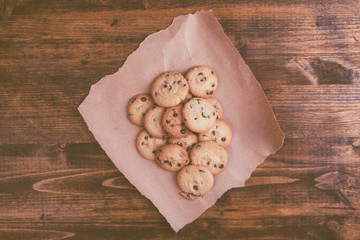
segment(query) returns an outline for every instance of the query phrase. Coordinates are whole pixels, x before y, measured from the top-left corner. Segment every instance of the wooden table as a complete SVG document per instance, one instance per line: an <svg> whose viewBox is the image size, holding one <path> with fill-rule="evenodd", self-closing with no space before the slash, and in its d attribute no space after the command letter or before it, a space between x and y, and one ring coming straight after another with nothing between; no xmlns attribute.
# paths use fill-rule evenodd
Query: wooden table
<svg viewBox="0 0 360 240"><path fill-rule="evenodd" d="M267 239L360 239L360 2L338 0L328 1L291 1L287 0L255 1L176 1L134 0L108 1L0 0L0 239ZM176 234L150 201L141 195L114 166L96 142L77 109L92 85L104 76L116 72L147 35L167 27L175 16L195 12L201 9L212 9L230 38L260 83L272 106L286 139L283 148L259 166L248 181L246 187L230 190L199 218Z"/></svg>

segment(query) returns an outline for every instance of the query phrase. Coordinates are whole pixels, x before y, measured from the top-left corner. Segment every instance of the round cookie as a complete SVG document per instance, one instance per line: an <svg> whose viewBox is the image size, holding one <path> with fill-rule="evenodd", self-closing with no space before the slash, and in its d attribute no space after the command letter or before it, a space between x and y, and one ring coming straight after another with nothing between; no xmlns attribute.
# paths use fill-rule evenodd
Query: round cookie
<svg viewBox="0 0 360 240"><path fill-rule="evenodd" d="M184 148L178 145L174 144L168 144L159 148L156 153L156 161L159 166L164 169L170 171L177 171L188 164L189 162L188 154Z"/></svg>
<svg viewBox="0 0 360 240"><path fill-rule="evenodd" d="M183 115L183 121L188 128L192 131L198 133L204 132L208 130L215 124L216 120L216 115L214 107L205 99L199 98L192 98L185 103L182 111Z"/></svg>
<svg viewBox="0 0 360 240"><path fill-rule="evenodd" d="M157 138L161 138L165 136L166 134L162 126L161 120L164 112L165 108L158 106L154 106L154 107L150 109L145 113L144 120L144 126L148 133L154 137Z"/></svg>
<svg viewBox="0 0 360 240"><path fill-rule="evenodd" d="M203 166L195 165L188 165L180 170L177 175L177 183L182 192L180 194L187 199L194 200L198 197L206 195L212 188L214 183L214 178L209 169Z"/></svg>
<svg viewBox="0 0 360 240"><path fill-rule="evenodd" d="M200 133L198 136L199 141L205 141L209 140L214 141L224 148L226 148L230 145L232 138L232 132L231 128L228 123L224 120L222 119L218 119L213 127L206 132Z"/></svg>
<svg viewBox="0 0 360 240"><path fill-rule="evenodd" d="M203 66L195 66L189 70L185 77L188 80L190 91L193 95L198 97L207 98L211 97L215 92L217 88L218 82L218 81L217 77L213 70L207 67Z"/></svg>
<svg viewBox="0 0 360 240"><path fill-rule="evenodd" d="M197 165L201 165L207 167L211 172L214 176L222 172L226 168L228 161L228 155L225 149L215 142L213 141L203 141L205 142L200 142L195 145L192 149L190 153L190 158L192 162L192 164Z"/></svg>
<svg viewBox="0 0 360 240"><path fill-rule="evenodd" d="M174 107L170 107L166 109L162 116L162 125L165 131L175 138L181 138L191 133L192 132L188 129L186 127L182 120L182 108L183 106L184 105L180 104Z"/></svg>
<svg viewBox="0 0 360 240"><path fill-rule="evenodd" d="M189 91L189 86L186 80L180 73L174 72L165 72L159 76L155 79L152 85L151 92L154 102L160 106L166 107L170 107L175 106L182 102L186 97Z"/></svg>
<svg viewBox="0 0 360 240"><path fill-rule="evenodd" d="M139 153L143 158L150 160L154 160L156 159L155 154L156 150L161 146L165 144L166 144L166 140L159 138L155 138L147 133L148 132L144 129L145 130L140 131L136 139L136 146Z"/></svg>
<svg viewBox="0 0 360 240"><path fill-rule="evenodd" d="M145 113L147 110L154 106L154 102L149 94L138 94L131 98L128 104L128 108L127 111L128 115L128 119L135 125L139 126L143 126L143 121Z"/></svg>
<svg viewBox="0 0 360 240"><path fill-rule="evenodd" d="M212 104L215 109L215 113L217 114L217 118L219 119L223 118L224 112L222 107L220 103L216 98L212 97L210 98L205 99Z"/></svg>
<svg viewBox="0 0 360 240"><path fill-rule="evenodd" d="M191 150L193 145L195 145L198 141L198 137L194 133L190 133L190 134L182 138L169 138L168 141L169 143L176 144L180 146L185 148L188 153L190 153Z"/></svg>

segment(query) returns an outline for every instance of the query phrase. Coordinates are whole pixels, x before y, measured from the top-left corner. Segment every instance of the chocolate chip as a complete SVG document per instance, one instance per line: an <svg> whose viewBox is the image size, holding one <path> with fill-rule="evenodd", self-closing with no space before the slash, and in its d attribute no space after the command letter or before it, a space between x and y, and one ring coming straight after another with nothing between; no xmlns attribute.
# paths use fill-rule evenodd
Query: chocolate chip
<svg viewBox="0 0 360 240"><path fill-rule="evenodd" d="M174 84L177 82L175 81L171 82Z"/></svg>
<svg viewBox="0 0 360 240"><path fill-rule="evenodd" d="M157 91L156 93L155 91L155 97L159 96L158 95Z"/></svg>
<svg viewBox="0 0 360 240"><path fill-rule="evenodd" d="M165 83L164 88L167 88L169 86L166 84Z"/></svg>
<svg viewBox="0 0 360 240"><path fill-rule="evenodd" d="M181 82L181 80L180 80L176 83L180 84Z"/></svg>
<svg viewBox="0 0 360 240"><path fill-rule="evenodd" d="M178 117L178 115L179 114L175 113L174 112L173 117L177 118L175 117Z"/></svg>
<svg viewBox="0 0 360 240"><path fill-rule="evenodd" d="M200 148L202 146L199 144L195 146L197 147L195 148Z"/></svg>
<svg viewBox="0 0 360 240"><path fill-rule="evenodd" d="M223 142L227 141L226 140L226 137L222 137L221 140Z"/></svg>
<svg viewBox="0 0 360 240"><path fill-rule="evenodd" d="M206 137L206 135L204 134L202 134L202 137Z"/></svg>
<svg viewBox="0 0 360 240"><path fill-rule="evenodd" d="M218 165L214 164L214 168L218 167L216 166Z"/></svg>
<svg viewBox="0 0 360 240"><path fill-rule="evenodd" d="M166 160L164 160L164 164L165 163L169 164L169 166L172 166L172 163L170 161Z"/></svg>
<svg viewBox="0 0 360 240"><path fill-rule="evenodd" d="M202 111L202 116L203 118L207 118L204 114Z"/></svg>
<svg viewBox="0 0 360 240"><path fill-rule="evenodd" d="M191 108L193 108L193 104L191 102L190 107Z"/></svg>
<svg viewBox="0 0 360 240"><path fill-rule="evenodd" d="M210 162L208 160L207 165L210 165Z"/></svg>
<svg viewBox="0 0 360 240"><path fill-rule="evenodd" d="M189 145L186 149L187 152L190 152L191 148Z"/></svg>
<svg viewBox="0 0 360 240"><path fill-rule="evenodd" d="M170 124L170 127L174 127L175 125L174 124Z"/></svg>
<svg viewBox="0 0 360 240"><path fill-rule="evenodd" d="M141 97L141 101L144 102L147 100L146 97Z"/></svg>
<svg viewBox="0 0 360 240"><path fill-rule="evenodd" d="M136 100L136 98L133 98L131 101L131 103L134 103Z"/></svg>
<svg viewBox="0 0 360 240"><path fill-rule="evenodd" d="M194 120L197 120L197 118L194 118Z"/></svg>
<svg viewBox="0 0 360 240"><path fill-rule="evenodd" d="M214 131L213 129L212 134L215 135L215 130Z"/></svg>
<svg viewBox="0 0 360 240"><path fill-rule="evenodd" d="M203 72L201 72L196 75L200 76L203 75Z"/></svg>
<svg viewBox="0 0 360 240"><path fill-rule="evenodd" d="M222 165L221 163L219 166L220 169L224 167L223 163Z"/></svg>
<svg viewBox="0 0 360 240"><path fill-rule="evenodd" d="M183 84L183 87L187 86L185 85L187 84Z"/></svg>
<svg viewBox="0 0 360 240"><path fill-rule="evenodd" d="M213 112L213 116L215 116L215 112Z"/></svg>
<svg viewBox="0 0 360 240"><path fill-rule="evenodd" d="M179 146L183 147L183 143L178 143Z"/></svg>
<svg viewBox="0 0 360 240"><path fill-rule="evenodd" d="M185 117L183 120L184 122L188 120L186 119Z"/></svg>
<svg viewBox="0 0 360 240"><path fill-rule="evenodd" d="M156 153L156 150L153 150L152 153Z"/></svg>
<svg viewBox="0 0 360 240"><path fill-rule="evenodd" d="M142 145L146 145L146 143L144 141L140 144Z"/></svg>
<svg viewBox="0 0 360 240"><path fill-rule="evenodd" d="M213 90L208 93L213 94Z"/></svg>
<svg viewBox="0 0 360 240"><path fill-rule="evenodd" d="M144 139L147 140L149 136L145 136Z"/></svg>
<svg viewBox="0 0 360 240"><path fill-rule="evenodd" d="M179 167L181 167L181 164L179 163L176 165Z"/></svg>
<svg viewBox="0 0 360 240"><path fill-rule="evenodd" d="M165 77L169 77L169 74L167 73L166 72ZM166 82L166 81L165 80L165 82Z"/></svg>
<svg viewBox="0 0 360 240"><path fill-rule="evenodd" d="M170 84L169 89L170 90L172 90L172 86Z"/></svg>
<svg viewBox="0 0 360 240"><path fill-rule="evenodd" d="M211 87L215 87L215 83L212 83Z"/></svg>
<svg viewBox="0 0 360 240"><path fill-rule="evenodd" d="M212 72L211 70L211 74L214 74L213 70Z"/></svg>
<svg viewBox="0 0 360 240"><path fill-rule="evenodd" d="M198 190L198 186L196 185L194 185L193 188L194 190Z"/></svg>
<svg viewBox="0 0 360 240"><path fill-rule="evenodd" d="M182 129L180 130L181 134L185 134L186 133L186 129Z"/></svg>
<svg viewBox="0 0 360 240"><path fill-rule="evenodd" d="M166 120L166 123L169 124L170 122L170 120Z"/></svg>
<svg viewBox="0 0 360 240"><path fill-rule="evenodd" d="M201 169L199 169L199 172L205 173L205 171Z"/></svg>
<svg viewBox="0 0 360 240"><path fill-rule="evenodd" d="M150 135L149 136L150 138L154 138Z"/></svg>

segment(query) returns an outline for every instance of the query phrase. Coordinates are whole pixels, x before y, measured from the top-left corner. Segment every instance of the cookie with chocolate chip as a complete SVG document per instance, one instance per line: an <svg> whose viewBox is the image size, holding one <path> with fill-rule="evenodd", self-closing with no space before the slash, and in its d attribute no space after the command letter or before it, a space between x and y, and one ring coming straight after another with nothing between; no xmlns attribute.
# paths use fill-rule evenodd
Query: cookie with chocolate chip
<svg viewBox="0 0 360 240"><path fill-rule="evenodd" d="M194 132L199 133L207 131L215 124L217 117L213 105L209 103L206 99L200 98L192 98L185 103L182 111L183 115L183 121L187 128Z"/></svg>
<svg viewBox="0 0 360 240"><path fill-rule="evenodd" d="M175 106L182 102L186 97L189 91L189 87L188 83L184 77L180 73L174 72L164 72L155 79L152 85L151 90L151 94L155 103L160 106L165 107L170 107Z"/></svg>
<svg viewBox="0 0 360 240"><path fill-rule="evenodd" d="M162 123L162 118L165 108L163 107L158 106L154 106L145 113L144 120L144 126L148 133L154 137L159 138L163 138L166 134L166 133L163 128Z"/></svg>
<svg viewBox="0 0 360 240"><path fill-rule="evenodd" d="M182 192L180 194L187 199L194 200L205 195L212 189L214 182L214 178L209 169L203 166L195 165L188 165L180 170L177 175L177 183Z"/></svg>
<svg viewBox="0 0 360 240"><path fill-rule="evenodd" d="M143 121L145 114L147 110L154 106L154 102L149 94L138 94L131 98L128 104L127 112L128 114L128 118L132 124L139 126L143 126Z"/></svg>
<svg viewBox="0 0 360 240"><path fill-rule="evenodd" d="M226 150L221 146L215 142L213 141L203 141L205 142L200 142L195 145L192 149L190 153L190 158L192 162L192 164L197 165L201 165L207 167L211 172L214 176L224 171L227 165L228 161L228 155Z"/></svg>
<svg viewBox="0 0 360 240"><path fill-rule="evenodd" d="M182 168L183 167L189 164L189 160L187 152L186 152L185 148L175 144L168 144L159 148L156 153L156 163L162 168L166 170L175 172Z"/></svg>
<svg viewBox="0 0 360 240"><path fill-rule="evenodd" d="M204 141L211 140L216 142L221 146L225 148L226 148L230 145L232 138L232 131L230 126L226 121L222 119L218 119L213 127L206 132L201 133L198 135L199 141Z"/></svg>
<svg viewBox="0 0 360 240"><path fill-rule="evenodd" d="M184 105L180 104L174 107L170 107L166 109L162 116L162 125L165 131L170 134L173 138L181 138L191 133L191 132L185 125L183 121L182 112L182 108L183 106Z"/></svg>
<svg viewBox="0 0 360 240"><path fill-rule="evenodd" d="M195 66L188 71L185 77L188 80L190 91L193 95L198 97L207 98L211 97L215 92L217 88L218 83L218 79L214 71L208 67L204 66Z"/></svg>
<svg viewBox="0 0 360 240"><path fill-rule="evenodd" d="M216 98L212 97L210 98L205 99L212 104L215 110L216 115L217 113L217 118L219 119L223 118L224 112L223 108L220 103Z"/></svg>
<svg viewBox="0 0 360 240"><path fill-rule="evenodd" d="M189 133L191 134L185 136L181 138L174 138L172 137L168 139L168 142L171 143L176 144L180 146L185 148L189 154L194 144L195 145L198 141L198 136L193 133Z"/></svg>
<svg viewBox="0 0 360 240"><path fill-rule="evenodd" d="M161 138L156 138L152 136L144 129L145 130L140 131L136 139L136 146L139 153L143 158L150 160L155 160L155 153L158 148L163 145L166 144L166 140L165 140Z"/></svg>

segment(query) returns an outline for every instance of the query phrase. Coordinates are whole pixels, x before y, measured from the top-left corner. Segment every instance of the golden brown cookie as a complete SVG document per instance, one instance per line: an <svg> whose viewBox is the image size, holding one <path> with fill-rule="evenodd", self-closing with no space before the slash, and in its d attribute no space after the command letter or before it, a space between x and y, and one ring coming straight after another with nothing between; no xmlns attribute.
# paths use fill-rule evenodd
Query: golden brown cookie
<svg viewBox="0 0 360 240"><path fill-rule="evenodd" d="M130 99L128 106L127 112L128 114L128 119L134 124L138 126L143 126L143 121L145 114L145 112L149 109L154 106L154 102L149 94L138 94Z"/></svg>
<svg viewBox="0 0 360 240"><path fill-rule="evenodd" d="M150 160L155 160L155 153L158 148L163 145L166 144L166 140L160 138L156 138L148 134L146 130L145 129L141 131L140 131L136 139L136 146L139 153L143 158Z"/></svg>
<svg viewBox="0 0 360 240"><path fill-rule="evenodd" d="M188 165L180 170L177 175L177 181L178 185L181 190L181 195L187 199L194 200L201 196L206 195L212 188L214 183L214 179L209 169L203 166L195 165Z"/></svg>
<svg viewBox="0 0 360 240"><path fill-rule="evenodd" d="M165 107L170 107L175 106L182 102L186 97L189 91L189 87L187 82L185 78L179 73L175 72L165 72L156 78L153 83L151 90L151 94L155 103L160 106Z"/></svg>
<svg viewBox="0 0 360 240"><path fill-rule="evenodd" d="M185 77L188 80L190 91L194 96L204 98L208 98L212 96L215 92L217 88L218 83L218 79L214 71L208 67L204 66L196 66L189 70Z"/></svg>
<svg viewBox="0 0 360 240"><path fill-rule="evenodd" d="M232 131L230 126L226 121L222 119L218 119L213 127L206 132L200 133L198 136L199 141L204 141L211 140L216 142L221 146L225 148L226 148L230 145L232 138Z"/></svg>
<svg viewBox="0 0 360 240"><path fill-rule="evenodd" d="M189 164L189 160L188 155L185 149L182 147L178 145L174 144L168 144L159 148L156 153L156 161L159 166L164 169L170 171L177 171L188 164Z"/></svg>
<svg viewBox="0 0 360 240"><path fill-rule="evenodd" d="M190 155L191 163L195 165L201 165L207 167L211 172L214 176L220 173L225 170L226 167L228 162L228 155L225 149L215 142L213 141L203 141L205 142L200 142L195 145L192 149L190 153Z"/></svg>
<svg viewBox="0 0 360 240"><path fill-rule="evenodd" d="M174 138L181 138L191 133L191 132L185 125L183 121L182 113L182 109L183 105L179 103L179 105L172 107L167 108L162 116L162 125L164 130L168 133Z"/></svg>

